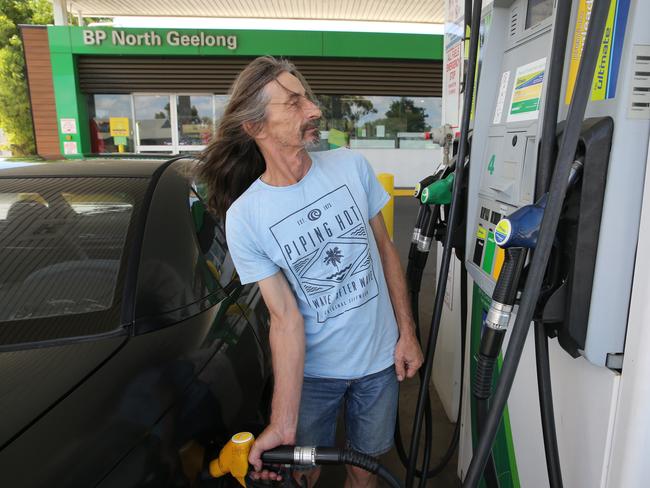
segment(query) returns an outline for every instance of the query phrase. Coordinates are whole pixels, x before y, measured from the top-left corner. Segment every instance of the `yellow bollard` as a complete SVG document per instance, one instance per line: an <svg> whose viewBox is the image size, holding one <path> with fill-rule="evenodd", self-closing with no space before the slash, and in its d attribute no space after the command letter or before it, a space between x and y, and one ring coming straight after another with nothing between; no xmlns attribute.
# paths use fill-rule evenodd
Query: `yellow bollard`
<svg viewBox="0 0 650 488"><path fill-rule="evenodd" d="M387 173L381 173L377 175L379 181L390 196L390 199L387 204L383 207L382 212L383 216L389 236L393 241L394 219L394 175Z"/></svg>

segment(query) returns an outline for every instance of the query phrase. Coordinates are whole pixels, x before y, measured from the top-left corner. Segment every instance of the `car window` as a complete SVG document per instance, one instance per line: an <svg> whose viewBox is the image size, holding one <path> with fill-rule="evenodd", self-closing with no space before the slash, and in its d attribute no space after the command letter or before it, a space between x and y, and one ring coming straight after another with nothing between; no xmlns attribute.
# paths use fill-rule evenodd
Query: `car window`
<svg viewBox="0 0 650 488"><path fill-rule="evenodd" d="M36 318L64 316L103 311L111 308L118 299L118 279L130 224L146 184L147 180L139 178L27 178L23 179L0 179L0 321L17 321Z"/></svg>
<svg viewBox="0 0 650 488"><path fill-rule="evenodd" d="M225 231L225 227L222 221L213 216L207 209L203 201L198 195L195 190L190 189L189 202L192 219L199 244L200 249L205 259L207 269L211 272L207 280L214 279L223 287L229 284L236 275L234 265L228 252Z"/></svg>

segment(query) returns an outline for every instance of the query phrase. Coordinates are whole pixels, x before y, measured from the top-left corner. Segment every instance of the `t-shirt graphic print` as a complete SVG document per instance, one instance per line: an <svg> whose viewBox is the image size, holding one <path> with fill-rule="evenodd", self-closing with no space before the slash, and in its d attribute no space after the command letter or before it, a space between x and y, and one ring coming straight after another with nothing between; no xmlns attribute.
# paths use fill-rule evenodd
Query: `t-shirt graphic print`
<svg viewBox="0 0 650 488"><path fill-rule="evenodd" d="M378 288L368 242L366 227L362 214L346 184L319 198L303 208L289 215L269 228L282 253L287 265L300 287L308 304L317 312L317 321L322 324L329 317L336 317L361 306L378 296Z"/></svg>

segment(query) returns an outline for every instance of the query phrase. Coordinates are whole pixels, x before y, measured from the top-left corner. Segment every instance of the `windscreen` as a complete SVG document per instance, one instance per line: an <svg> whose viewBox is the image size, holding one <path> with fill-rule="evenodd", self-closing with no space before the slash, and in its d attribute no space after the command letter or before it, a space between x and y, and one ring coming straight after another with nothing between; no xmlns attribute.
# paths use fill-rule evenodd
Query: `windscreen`
<svg viewBox="0 0 650 488"><path fill-rule="evenodd" d="M26 178L22 179L0 179L0 321L17 321L35 318L65 316L107 310L115 303L119 275L125 253L129 228L146 188L147 180L140 178Z"/></svg>

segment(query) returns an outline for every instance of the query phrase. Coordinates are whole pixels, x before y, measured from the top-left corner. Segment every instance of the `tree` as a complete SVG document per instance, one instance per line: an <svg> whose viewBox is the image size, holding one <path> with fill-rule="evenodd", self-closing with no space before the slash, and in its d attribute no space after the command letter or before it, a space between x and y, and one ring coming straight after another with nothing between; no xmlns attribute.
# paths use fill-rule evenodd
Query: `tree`
<svg viewBox="0 0 650 488"><path fill-rule="evenodd" d="M387 119L405 119L405 130L408 132L422 132L430 129L430 128L424 119L429 116L425 113L425 109L421 107L416 107L412 99L401 97L400 99L391 103L389 110L385 114Z"/></svg>
<svg viewBox="0 0 650 488"><path fill-rule="evenodd" d="M23 49L18 30L18 24L44 24L53 23L52 6L50 0L0 0L0 127L6 132L9 142L9 147L15 155L22 155L33 154L35 150L30 104L26 80Z"/></svg>
<svg viewBox="0 0 650 488"><path fill-rule="evenodd" d="M377 112L373 105L372 101L368 100L361 96L346 96L342 97L337 95L318 95L319 106L322 112L322 118L325 124L324 129L328 130L332 127L342 130L349 133L353 132L357 122L363 117L368 114ZM340 120L342 124L335 123Z"/></svg>

